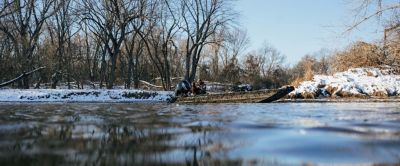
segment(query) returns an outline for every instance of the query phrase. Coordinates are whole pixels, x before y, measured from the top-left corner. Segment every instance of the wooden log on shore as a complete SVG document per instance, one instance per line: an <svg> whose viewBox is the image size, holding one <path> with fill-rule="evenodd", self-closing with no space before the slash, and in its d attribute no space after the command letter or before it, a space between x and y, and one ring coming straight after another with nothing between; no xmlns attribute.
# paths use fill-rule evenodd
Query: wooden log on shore
<svg viewBox="0 0 400 166"><path fill-rule="evenodd" d="M171 102L182 103L267 103L272 102L281 98L285 96L289 93L294 90L294 86L286 86L279 89L274 89L262 90L246 92L237 92L225 93L209 94L192 96L184 97L177 97Z"/></svg>

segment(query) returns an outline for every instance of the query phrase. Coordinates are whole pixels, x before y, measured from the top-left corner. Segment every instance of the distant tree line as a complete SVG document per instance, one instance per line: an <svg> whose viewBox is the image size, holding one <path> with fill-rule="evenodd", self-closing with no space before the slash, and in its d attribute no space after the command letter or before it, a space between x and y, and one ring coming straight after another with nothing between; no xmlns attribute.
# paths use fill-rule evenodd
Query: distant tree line
<svg viewBox="0 0 400 166"><path fill-rule="evenodd" d="M232 8L232 2L228 0L106 0L89 0L85 1L69 0L5 0L0 2L0 58L1 70L0 80L4 81L42 66L46 66L45 70L37 74L21 79L16 86L20 88L30 88L34 82L51 82L54 89L59 82L81 82L85 81L100 82L101 87L113 88L114 84L125 84L126 88L137 87L139 79L148 80L156 77L160 77L164 89L171 89L171 77L183 77L191 82L195 79L200 60L204 54L206 47L223 41L216 36L227 33L231 29L232 19L235 14Z"/></svg>
<svg viewBox="0 0 400 166"><path fill-rule="evenodd" d="M323 51L313 55L304 56L300 62L291 67L286 65L285 58L277 49L268 44L264 44L257 51L245 52L250 44L246 31L240 28L235 20L238 14L233 10L234 0L63 0L2 0L0 4L0 83L8 81L36 69L41 69L16 81L12 86L18 88L40 87L40 84L49 84L52 89L64 82L71 89L71 81L79 85L98 83L99 88L112 88L117 85L127 88L139 88L141 81L154 82L154 78L159 78L162 89L171 90L174 85L173 78L184 79L192 81L199 78L203 80L234 84L239 83L250 83L256 88L274 88L312 78L313 74L328 74L334 71L345 70L349 67L387 65L395 66L399 61L399 31L398 12L393 14L385 32L383 44L356 43L344 50L332 52ZM380 8L376 15L363 17L348 29L354 28L364 20L388 11L397 10L395 6L391 8ZM372 1L363 1L363 7L368 7Z"/></svg>

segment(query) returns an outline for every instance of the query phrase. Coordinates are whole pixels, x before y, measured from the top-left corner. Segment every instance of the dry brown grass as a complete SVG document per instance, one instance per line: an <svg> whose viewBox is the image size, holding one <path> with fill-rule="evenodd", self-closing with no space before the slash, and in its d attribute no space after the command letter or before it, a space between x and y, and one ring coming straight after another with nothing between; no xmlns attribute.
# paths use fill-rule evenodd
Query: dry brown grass
<svg viewBox="0 0 400 166"><path fill-rule="evenodd" d="M305 81L309 81L313 80L314 74L314 72L311 66L307 66L309 67L306 67L305 73L303 77L299 78L296 78L293 82L292 80L291 85L296 86L294 87L298 87L301 83Z"/></svg>
<svg viewBox="0 0 400 166"><path fill-rule="evenodd" d="M301 93L301 96L305 99L315 99L316 98L316 94L313 92L305 92Z"/></svg>
<svg viewBox="0 0 400 166"><path fill-rule="evenodd" d="M351 93L344 91L340 90L338 91L333 95L343 98L353 97L354 95Z"/></svg>
<svg viewBox="0 0 400 166"><path fill-rule="evenodd" d="M301 78L296 78L295 80L290 83L290 85L295 86L293 87L298 87L304 80Z"/></svg>
<svg viewBox="0 0 400 166"><path fill-rule="evenodd" d="M338 89L339 88L335 87L328 86L326 89L326 90L328 93L328 94L332 96Z"/></svg>
<svg viewBox="0 0 400 166"><path fill-rule="evenodd" d="M387 93L382 91L374 91L372 94L372 96L379 97L389 97Z"/></svg>
<svg viewBox="0 0 400 166"><path fill-rule="evenodd" d="M376 45L363 42L357 42L344 51L340 52L337 53L334 58L333 68L336 72L345 71L351 68L364 67L376 67L382 65L385 58L381 48Z"/></svg>
<svg viewBox="0 0 400 166"><path fill-rule="evenodd" d="M374 74L368 71L367 72L367 76L373 77L374 75Z"/></svg>

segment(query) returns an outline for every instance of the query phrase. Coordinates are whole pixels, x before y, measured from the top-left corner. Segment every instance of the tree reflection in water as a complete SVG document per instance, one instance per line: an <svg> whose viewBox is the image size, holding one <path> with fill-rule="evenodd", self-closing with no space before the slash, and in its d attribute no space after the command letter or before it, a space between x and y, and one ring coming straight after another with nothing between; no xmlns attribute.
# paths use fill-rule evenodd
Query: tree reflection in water
<svg viewBox="0 0 400 166"><path fill-rule="evenodd" d="M142 165L272 165L333 164L355 165L374 164L398 164L400 153L400 130L399 103L372 103L368 104L340 103L285 103L253 104L213 104L191 105L165 104L44 104L0 104L0 165Z"/></svg>
<svg viewBox="0 0 400 166"><path fill-rule="evenodd" d="M77 104L69 104L65 105L59 104L54 105L44 104L34 105L5 106L0 113L0 165L155 165L207 165L211 164L240 165L242 161L224 159L224 154L229 148L229 141L217 137L214 133L221 130L222 122L206 123L204 124L193 116L182 117L178 124L173 113L163 113L159 110L172 111L165 105L130 105L118 104L111 106L98 104L94 105L90 104L81 105Z"/></svg>

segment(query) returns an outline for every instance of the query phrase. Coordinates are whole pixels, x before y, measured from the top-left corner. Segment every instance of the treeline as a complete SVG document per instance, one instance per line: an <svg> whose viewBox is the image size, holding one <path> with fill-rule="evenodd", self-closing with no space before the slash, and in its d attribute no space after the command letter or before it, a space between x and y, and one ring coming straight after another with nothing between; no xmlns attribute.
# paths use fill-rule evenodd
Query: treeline
<svg viewBox="0 0 400 166"><path fill-rule="evenodd" d="M274 88L312 78L313 74L328 74L333 71L345 70L349 67L387 65L395 66L399 59L398 43L399 39L398 26L391 29L383 44L356 43L345 50L306 56L297 64L292 67L285 65L285 56L272 46L265 44L258 50L245 53L249 45L249 39L245 30L240 29L236 20L238 13L233 10L234 1L230 0L66 0L5 0L0 2L0 83L10 80L25 73L41 67L45 68L13 83L11 87L22 88L40 87L44 82L54 88L65 82L70 89L72 81L79 85L97 82L100 88L112 88L116 85L126 88L139 88L141 80L154 83L156 79L165 91L174 88L174 80L185 79L192 81L199 78L203 80L234 84L239 83L251 83L255 89L264 88Z"/></svg>
<svg viewBox="0 0 400 166"><path fill-rule="evenodd" d="M210 45L221 45L224 36L233 29L233 19L235 14L232 8L232 2L228 0L106 0L87 0L83 1L73 0L5 0L0 2L0 81L8 80L21 74L46 65L46 69L30 77L25 77L15 85L19 88L27 88L32 87L34 82L51 82L53 89L61 82L82 82L86 81L99 82L101 87L113 88L114 84L124 84L127 88L138 87L139 80L150 80L160 76L163 89L171 89L171 77L183 77L191 81L195 80L198 67L201 59Z"/></svg>
<svg viewBox="0 0 400 166"><path fill-rule="evenodd" d="M99 88L112 88L116 85L122 85L126 88L139 88L140 80L155 83L155 78L165 91L174 88L173 78L184 79L191 81L198 79L227 83L237 83L244 82L253 84L258 88L265 88L278 87L288 83L287 71L284 65L284 57L274 48L266 44L260 50L245 54L249 41L246 31L239 28L236 19L238 15L233 9L234 2L229 0L109 0L105 1L93 0L80 1L76 0L6 0L0 2L0 83L40 67L47 67L40 71L25 77L14 83L12 87L21 88L40 87L44 82L54 88L64 82L71 88L70 81L79 85L95 82L99 84Z"/></svg>

